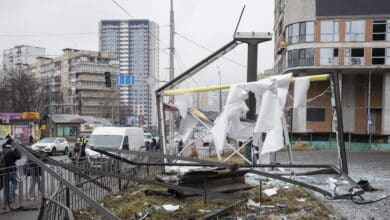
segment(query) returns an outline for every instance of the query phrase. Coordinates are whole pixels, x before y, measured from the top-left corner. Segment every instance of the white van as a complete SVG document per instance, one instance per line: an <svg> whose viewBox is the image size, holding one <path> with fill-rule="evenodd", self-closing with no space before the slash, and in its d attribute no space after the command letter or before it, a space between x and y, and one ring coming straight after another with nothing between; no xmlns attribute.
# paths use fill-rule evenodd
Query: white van
<svg viewBox="0 0 390 220"><path fill-rule="evenodd" d="M141 151L145 151L144 133L143 128L135 127L98 127L93 130L90 136L87 146L86 151L86 155L89 162L92 167L96 167L103 162L102 155L95 151L91 150L91 147L112 148L126 150Z"/></svg>

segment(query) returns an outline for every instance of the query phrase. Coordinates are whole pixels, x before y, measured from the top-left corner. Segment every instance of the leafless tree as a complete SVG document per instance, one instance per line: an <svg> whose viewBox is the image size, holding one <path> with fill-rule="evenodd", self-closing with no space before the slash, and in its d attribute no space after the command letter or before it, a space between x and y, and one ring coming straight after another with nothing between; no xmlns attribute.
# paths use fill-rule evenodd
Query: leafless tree
<svg viewBox="0 0 390 220"><path fill-rule="evenodd" d="M39 111L43 107L48 104L48 93L46 87L44 83L40 82L36 79L26 70L20 70L14 71L8 73L6 78L6 82L4 86L0 89L4 95L5 103L7 103L7 108L8 112L32 112Z"/></svg>

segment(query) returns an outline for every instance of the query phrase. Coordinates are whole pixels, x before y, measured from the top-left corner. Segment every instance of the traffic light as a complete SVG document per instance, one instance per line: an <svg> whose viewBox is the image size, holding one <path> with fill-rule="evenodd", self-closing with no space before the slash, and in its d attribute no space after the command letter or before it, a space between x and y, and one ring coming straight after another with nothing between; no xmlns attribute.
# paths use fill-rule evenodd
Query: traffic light
<svg viewBox="0 0 390 220"><path fill-rule="evenodd" d="M105 83L106 87L111 87L111 76L110 72L106 72L104 73L105 77Z"/></svg>

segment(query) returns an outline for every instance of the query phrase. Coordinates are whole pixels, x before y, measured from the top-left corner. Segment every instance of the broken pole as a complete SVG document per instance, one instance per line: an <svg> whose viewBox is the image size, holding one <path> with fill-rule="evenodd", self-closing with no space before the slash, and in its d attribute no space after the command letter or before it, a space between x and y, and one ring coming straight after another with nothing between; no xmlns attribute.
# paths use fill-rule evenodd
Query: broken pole
<svg viewBox="0 0 390 220"><path fill-rule="evenodd" d="M331 79L331 83L332 91L334 98L334 102L332 102L332 107L335 112L336 112L337 126L336 130L337 134L337 143L340 169L342 174L344 174L348 175L348 171L347 160L346 151L345 147L344 136L343 121L341 104L340 91L339 73L335 72L331 74L330 73Z"/></svg>

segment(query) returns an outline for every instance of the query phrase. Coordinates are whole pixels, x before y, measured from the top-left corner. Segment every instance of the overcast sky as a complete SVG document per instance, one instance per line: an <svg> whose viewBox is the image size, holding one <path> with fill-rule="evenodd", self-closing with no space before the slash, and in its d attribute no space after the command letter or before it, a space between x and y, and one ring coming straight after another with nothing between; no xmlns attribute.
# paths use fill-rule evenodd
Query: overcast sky
<svg viewBox="0 0 390 220"><path fill-rule="evenodd" d="M112 0L0 0L0 50L9 49L16 45L23 44L44 47L49 56L60 55L63 48L70 48L94 50L98 50L98 22L103 19L129 19L128 15L121 10ZM242 7L246 4L246 10L238 31L273 32L273 16L274 0L174 0L176 30L178 34L175 38L176 42L175 46L177 54L175 65L175 75L179 74L211 53L181 38L182 35L214 51L218 49L228 42L232 40L232 35ZM126 10L131 14L132 18L145 18L157 22L160 26L160 78L168 78L168 72L169 20L169 0L115 0ZM236 63L221 59L208 67L198 75L188 82L183 87L199 85L218 85L219 81L217 72L219 67L222 77L222 84L246 81L246 45L241 45L225 56ZM273 66L273 41L259 45L259 54L258 71L261 72Z"/></svg>

